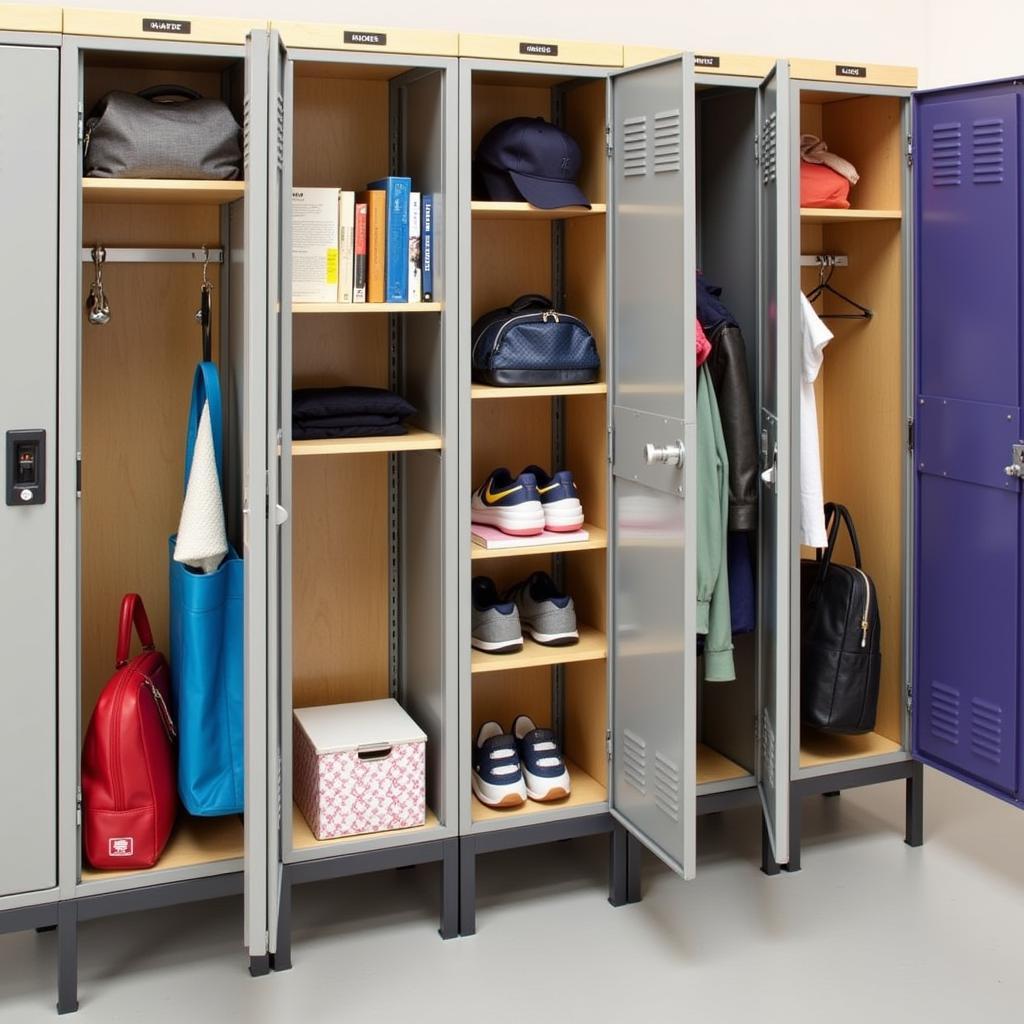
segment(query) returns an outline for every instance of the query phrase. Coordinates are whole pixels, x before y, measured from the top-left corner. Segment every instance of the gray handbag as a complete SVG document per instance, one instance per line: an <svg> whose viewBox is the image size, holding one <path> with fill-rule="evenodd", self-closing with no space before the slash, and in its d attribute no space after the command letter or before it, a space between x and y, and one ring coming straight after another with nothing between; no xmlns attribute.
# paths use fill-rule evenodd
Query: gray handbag
<svg viewBox="0 0 1024 1024"><path fill-rule="evenodd" d="M223 180L241 178L241 129L227 105L219 99L207 99L191 89L176 85L162 85L148 88L136 94L118 91L109 93L99 101L87 123L84 145L84 174L89 177L112 178L153 178Z"/></svg>

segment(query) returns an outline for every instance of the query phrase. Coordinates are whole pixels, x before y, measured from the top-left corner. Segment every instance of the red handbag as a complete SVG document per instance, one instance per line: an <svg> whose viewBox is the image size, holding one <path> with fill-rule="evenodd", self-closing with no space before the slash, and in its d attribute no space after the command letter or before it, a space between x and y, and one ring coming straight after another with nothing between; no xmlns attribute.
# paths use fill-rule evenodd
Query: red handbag
<svg viewBox="0 0 1024 1024"><path fill-rule="evenodd" d="M169 709L169 668L163 655L155 650L151 628L140 595L128 593L122 601L117 644L115 673L103 688L89 722L82 755L83 824L85 857L95 869L145 868L155 866L170 836L177 812L175 729ZM129 660L133 624L142 643L143 652Z"/></svg>

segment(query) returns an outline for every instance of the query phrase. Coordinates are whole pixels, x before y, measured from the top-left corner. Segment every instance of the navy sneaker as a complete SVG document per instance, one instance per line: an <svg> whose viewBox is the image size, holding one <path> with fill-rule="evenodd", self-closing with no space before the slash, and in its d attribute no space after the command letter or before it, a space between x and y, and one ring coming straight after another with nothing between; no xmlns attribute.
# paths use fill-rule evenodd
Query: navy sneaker
<svg viewBox="0 0 1024 1024"><path fill-rule="evenodd" d="M503 467L491 472L484 484L472 495L471 510L471 522L495 527L505 533L515 536L530 536L542 533L545 527L545 514L542 507L535 477L527 472L513 479L509 470Z"/></svg>
<svg viewBox="0 0 1024 1024"><path fill-rule="evenodd" d="M471 786L474 794L486 806L510 808L522 805L526 800L527 792L515 736L504 734L498 722L488 721L481 726L473 745Z"/></svg>
<svg viewBox="0 0 1024 1024"><path fill-rule="evenodd" d="M473 648L493 654L515 653L523 649L523 638L518 609L513 601L501 602L494 582L490 577L479 576L472 579L472 612L471 643Z"/></svg>
<svg viewBox="0 0 1024 1024"><path fill-rule="evenodd" d="M519 715L514 721L512 729L518 748L527 795L531 800L542 802L557 800L569 796L571 791L570 776L556 741L554 730L538 728L527 715Z"/></svg>
<svg viewBox="0 0 1024 1024"><path fill-rule="evenodd" d="M545 530L556 532L572 532L581 528L584 522L584 516L577 488L571 472L566 470L559 471L550 476L540 466L532 465L525 468L522 475L532 475L536 481L537 492L544 512Z"/></svg>

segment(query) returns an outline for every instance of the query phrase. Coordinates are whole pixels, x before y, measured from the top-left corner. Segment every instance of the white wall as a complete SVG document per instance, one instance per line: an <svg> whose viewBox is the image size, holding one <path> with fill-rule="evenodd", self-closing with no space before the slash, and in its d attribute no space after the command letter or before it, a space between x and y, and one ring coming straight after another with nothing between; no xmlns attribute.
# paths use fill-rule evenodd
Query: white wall
<svg viewBox="0 0 1024 1024"><path fill-rule="evenodd" d="M341 0L197 0L64 0L64 6L136 9L154 13L183 13L351 23L369 25L449 28L454 30L652 44L696 50L829 58L916 66L920 69L922 87L1024 74L1024 4L1019 0L747 0L549 0L392 0L375 4L365 0L349 4Z"/></svg>

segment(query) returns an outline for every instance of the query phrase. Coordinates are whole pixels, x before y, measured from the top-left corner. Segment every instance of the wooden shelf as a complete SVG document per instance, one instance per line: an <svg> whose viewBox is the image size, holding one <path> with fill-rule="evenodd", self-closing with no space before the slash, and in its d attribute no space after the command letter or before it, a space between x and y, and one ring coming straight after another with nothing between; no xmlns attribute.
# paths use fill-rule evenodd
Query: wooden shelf
<svg viewBox="0 0 1024 1024"><path fill-rule="evenodd" d="M590 537L585 541L568 541L507 548L489 549L473 543L472 547L471 558L475 560L531 556L573 551L606 549L608 540L606 531L589 523L584 523L582 529L588 531Z"/></svg>
<svg viewBox="0 0 1024 1024"><path fill-rule="evenodd" d="M472 799L472 822L481 822L502 819L530 817L530 815L590 805L607 804L607 788L566 758L566 764L571 780L571 792L569 796L560 800L545 802L526 801L517 807L511 808L492 808L480 802L474 795Z"/></svg>
<svg viewBox="0 0 1024 1024"><path fill-rule="evenodd" d="M825 224L837 222L855 222L862 221L867 222L897 220L902 220L902 212L897 209L830 209L800 208L801 222L805 224Z"/></svg>
<svg viewBox="0 0 1024 1024"><path fill-rule="evenodd" d="M572 219L580 217L605 215L607 205L595 203L589 209L582 207L565 207L549 210L539 208L525 202L506 202L472 201L471 212L474 219L485 220L557 220Z"/></svg>
<svg viewBox="0 0 1024 1024"><path fill-rule="evenodd" d="M698 786L713 783L748 777L751 773L738 764L704 744L698 742L697 749L696 782Z"/></svg>
<svg viewBox="0 0 1024 1024"><path fill-rule="evenodd" d="M442 437L415 427L409 427L406 435L374 437L351 437L314 440L296 440L292 442L292 456L320 456L412 451L423 450L439 450L444 446Z"/></svg>
<svg viewBox="0 0 1024 1024"><path fill-rule="evenodd" d="M579 626L580 639L578 643L570 646L552 647L540 645L529 639L525 639L523 650L514 654L496 655L476 650L472 651L472 674L523 669L543 666L604 659L607 655L607 643L605 635L592 627Z"/></svg>
<svg viewBox="0 0 1024 1024"><path fill-rule="evenodd" d="M334 839L318 840L313 834L304 816L298 806L293 803L292 840L292 849L299 850L326 848L349 845L396 834L422 833L438 828L440 824L438 818L431 809L427 807L425 824L405 829L397 829L342 837Z"/></svg>
<svg viewBox="0 0 1024 1024"><path fill-rule="evenodd" d="M903 749L902 745L875 732L859 735L841 735L822 733L803 725L801 733L800 768L810 768L844 761L898 753Z"/></svg>
<svg viewBox="0 0 1024 1024"><path fill-rule="evenodd" d="M608 393L608 383L600 382L589 384L524 387L498 387L476 384L472 385L471 396L473 400L507 399L583 395L604 395Z"/></svg>
<svg viewBox="0 0 1024 1024"><path fill-rule="evenodd" d="M230 203L242 197L246 191L244 181L82 178L83 202L88 203L130 203L216 205Z"/></svg>
<svg viewBox="0 0 1024 1024"><path fill-rule="evenodd" d="M444 308L440 302L399 303L293 303L292 314L368 314L429 313L439 312Z"/></svg>
<svg viewBox="0 0 1024 1024"><path fill-rule="evenodd" d="M95 870L83 859L81 879L84 883L187 867L244 857L244 827L240 816L206 818L192 817L180 809L178 821L159 861L153 868L125 870Z"/></svg>

